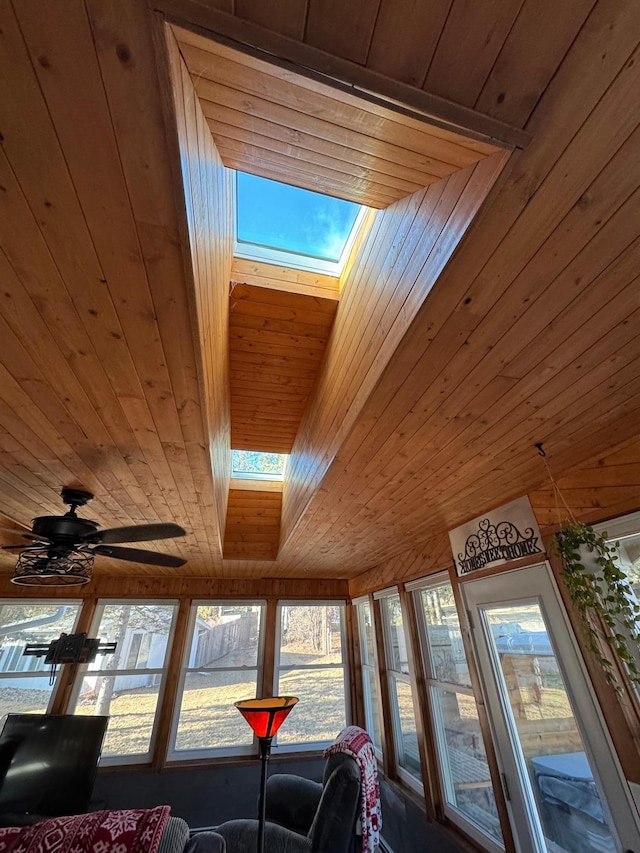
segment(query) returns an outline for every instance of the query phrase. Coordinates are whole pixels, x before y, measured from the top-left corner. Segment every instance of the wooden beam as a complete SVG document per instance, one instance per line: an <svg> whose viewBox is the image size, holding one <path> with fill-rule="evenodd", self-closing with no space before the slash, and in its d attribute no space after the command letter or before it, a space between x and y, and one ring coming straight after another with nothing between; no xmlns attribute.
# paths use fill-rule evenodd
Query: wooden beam
<svg viewBox="0 0 640 853"><path fill-rule="evenodd" d="M275 685L275 664L277 629L277 600L268 598L264 619L263 629L264 633L262 681L259 687L260 691L259 698L269 698L273 696Z"/></svg>
<svg viewBox="0 0 640 853"><path fill-rule="evenodd" d="M344 599L349 597L347 580L308 578L285 579L265 578L245 579L235 578L216 578L190 577L101 575L94 578L89 584L78 587L46 587L47 598L56 599L124 598L141 599L219 598L238 599L246 598L283 599ZM0 575L0 599L23 598L42 598L43 587L20 587L10 583L10 575Z"/></svg>
<svg viewBox="0 0 640 853"><path fill-rule="evenodd" d="M295 294L307 295L327 299L338 300L340 295L340 281L337 277L303 271L255 261L234 257L231 270L231 293L237 284L247 284Z"/></svg>

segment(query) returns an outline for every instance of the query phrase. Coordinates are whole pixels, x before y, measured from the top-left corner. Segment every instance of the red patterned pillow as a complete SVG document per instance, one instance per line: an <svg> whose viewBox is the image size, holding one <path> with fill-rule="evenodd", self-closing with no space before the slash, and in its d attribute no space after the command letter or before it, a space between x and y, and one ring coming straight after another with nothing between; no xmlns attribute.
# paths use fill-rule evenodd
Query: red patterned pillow
<svg viewBox="0 0 640 853"><path fill-rule="evenodd" d="M0 828L0 853L157 853L162 833L170 812L170 806L165 805L149 809L115 810L48 819L31 826Z"/></svg>

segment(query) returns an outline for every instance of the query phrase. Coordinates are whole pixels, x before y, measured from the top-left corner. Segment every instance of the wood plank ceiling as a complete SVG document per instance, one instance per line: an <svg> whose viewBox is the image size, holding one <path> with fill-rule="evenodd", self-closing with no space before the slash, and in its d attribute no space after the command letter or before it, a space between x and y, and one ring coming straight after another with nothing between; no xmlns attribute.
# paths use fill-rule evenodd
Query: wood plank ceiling
<svg viewBox="0 0 640 853"><path fill-rule="evenodd" d="M307 402L314 386L338 305L334 300L243 284L233 284L230 295L230 330L231 448L285 454L291 452Z"/></svg>
<svg viewBox="0 0 640 853"><path fill-rule="evenodd" d="M531 445L544 440L553 473L589 477L586 461L637 435L640 412L638 261L640 251L639 138L640 5L612 0L510 0L472 5L462 0L263 3L168 0L45 4L25 0L0 5L0 296L0 513L18 524L61 507L56 493L62 484L82 483L98 496L88 515L107 525L174 519L191 533L170 548L190 559L180 575L241 577L350 577L389 560L440 549L443 531L495 504L543 486L546 476ZM214 31L344 80L369 80L373 89L439 97L526 130L533 142L514 155L470 228L438 266L436 257L419 306L399 292L392 316L375 314L376 299L348 297L391 351L366 369L322 374L325 391L307 406L293 449L295 476L283 492L283 545L276 560L221 559L225 474L210 444L225 431L213 418L212 395L226 368L212 357L208 380L199 349L218 329L193 283L212 264L205 251L195 257L178 182L178 146L166 106L166 59L157 52L164 13L174 22ZM387 208L376 226L379 253L351 272L353 281L365 271L395 288L420 241L411 226L443 211L433 197L443 180L460 195L482 168L500 170L490 157L418 190L406 173L380 170L363 158L354 186ZM346 172L334 161L352 162L357 145L343 143L340 152L311 149L342 187ZM255 139L228 136L220 155L256 159ZM354 329L342 349L343 362L353 367L368 349ZM267 149L257 159L299 169L299 152ZM250 135L291 146L290 135L257 131L262 116L248 109ZM97 573L161 573L104 559ZM190 208L218 209L194 182ZM298 127L304 146L325 139L314 129ZM2 571L9 572L15 558L3 554ZM261 94L251 91L244 99L256 105Z"/></svg>
<svg viewBox="0 0 640 853"><path fill-rule="evenodd" d="M504 162L504 149L372 104L175 27L167 35L173 60L177 115L198 113L198 129L206 117L215 149L206 159L377 207L387 207L399 198L414 197L419 212L413 229L416 235L429 231L426 242L443 261L458 242L497 173L491 166L487 183L471 178L475 166L486 160ZM373 357L381 369L393 349L380 337L372 339L369 331L383 315L390 320L416 279L407 267L406 286L396 285L380 296L368 273L357 275L373 239L368 232L374 218L367 216L334 300L304 292L293 293L291 278L278 289L279 270L273 267L268 286L231 282L229 320L231 448L290 454L314 388L319 395L318 378L326 353L342 287L347 295L332 352L362 335L370 355L361 361L366 368ZM275 559L279 548L281 494L257 494L237 488L229 494L223 552L224 559ZM212 142L185 136L182 140L186 195L193 199L193 174L202 170L201 188L211 180L196 163ZM430 287L424 276L403 313L404 323L391 323L403 330ZM196 269L197 292L221 288ZM231 275L256 274L256 267L236 259ZM193 247L203 241L195 222L189 222ZM401 216L410 225L414 203L403 206ZM378 305L369 319L361 309L363 301ZM398 172L413 169L412 182L398 179ZM301 459L293 455L290 471L294 479ZM275 497L278 502L277 524L264 525L272 519ZM325 153L319 159L314 146L320 139ZM310 440L324 444L324 438L317 432ZM386 228L378 223L376 241ZM399 221L397 213L390 213L386 220ZM398 329L388 340L399 340Z"/></svg>
<svg viewBox="0 0 640 853"><path fill-rule="evenodd" d="M174 33L222 160L227 167L282 181L379 209L495 152L497 146L401 114L255 58L175 26Z"/></svg>

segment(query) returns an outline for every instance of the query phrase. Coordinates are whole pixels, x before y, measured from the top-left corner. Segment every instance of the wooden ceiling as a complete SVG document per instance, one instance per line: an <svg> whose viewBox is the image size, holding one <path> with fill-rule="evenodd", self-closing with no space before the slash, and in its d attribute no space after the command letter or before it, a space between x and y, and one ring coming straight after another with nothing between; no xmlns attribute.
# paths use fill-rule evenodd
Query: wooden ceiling
<svg viewBox="0 0 640 853"><path fill-rule="evenodd" d="M461 0L262 3L171 0L45 4L26 0L0 6L0 299L0 513L18 524L61 508L57 493L62 484L83 484L97 495L87 514L106 526L174 519L191 533L168 549L190 560L177 576L252 577L349 577L441 542L443 531L506 500L545 486L546 477L532 444L543 440L555 475L589 477L587 461L636 436L640 419L638 261L640 250L639 140L640 6L611 0L506 0L476 5ZM376 217L374 239L346 280L335 322L347 336L319 377L293 447L294 475L282 495L282 547L276 560L223 559L221 541L227 515L230 420L226 403L229 280L236 277L253 287L262 283L230 272L224 174L205 141L212 127L188 102L182 115L172 115L162 28L165 14L173 23L210 30L325 74L431 111L444 120L487 127L485 116L525 130L532 141L513 155L469 229L454 245L427 252L423 245L452 195L500 170L495 154L401 198ZM104 559L96 573L167 573ZM381 286L370 299L359 296L365 273ZM194 166L203 153L214 183L204 183ZM179 134L191 142L194 159L180 158ZM218 234L222 255L207 249L209 234ZM391 313L377 313L381 293L391 300ZM275 270L261 278L293 281L294 276ZM15 557L1 555L1 569L9 573ZM186 199L180 169L193 179ZM213 298L203 281L221 285ZM402 292L406 268L413 286Z"/></svg>
<svg viewBox="0 0 640 853"><path fill-rule="evenodd" d="M175 26L173 30L224 166L300 186L380 209L497 151L495 145L411 118L227 47Z"/></svg>
<svg viewBox="0 0 640 853"><path fill-rule="evenodd" d="M235 449L287 454L291 452L308 399L314 387L338 305L336 300L243 284L233 283L230 294L230 373L231 447Z"/></svg>
<svg viewBox="0 0 640 853"><path fill-rule="evenodd" d="M267 561L276 559L279 545L282 493L278 490L232 489L229 494L223 551L225 559L234 560Z"/></svg>

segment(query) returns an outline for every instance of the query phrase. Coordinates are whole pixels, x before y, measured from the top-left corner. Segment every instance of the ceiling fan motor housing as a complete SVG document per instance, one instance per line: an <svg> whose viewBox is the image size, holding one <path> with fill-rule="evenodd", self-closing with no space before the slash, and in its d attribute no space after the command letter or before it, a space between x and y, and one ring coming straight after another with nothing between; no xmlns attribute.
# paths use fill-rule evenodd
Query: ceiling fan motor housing
<svg viewBox="0 0 640 853"><path fill-rule="evenodd" d="M68 516L43 516L33 519L33 534L55 542L72 543L80 541L96 532L99 527L98 523L92 520Z"/></svg>

